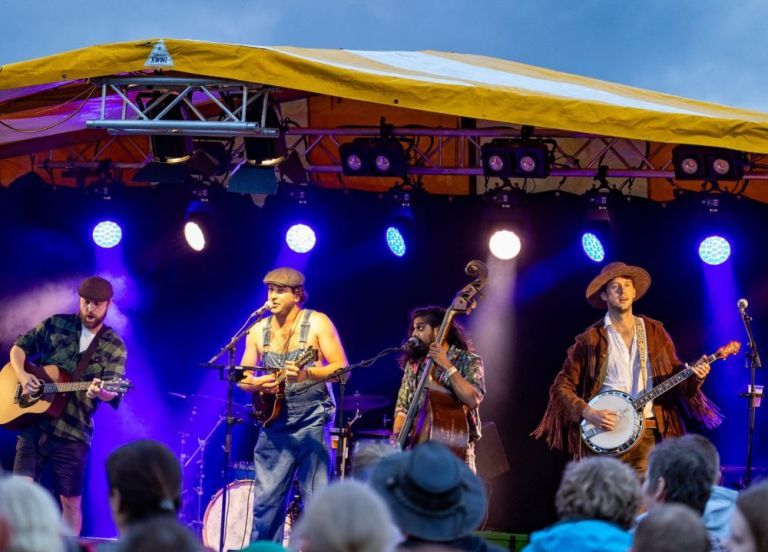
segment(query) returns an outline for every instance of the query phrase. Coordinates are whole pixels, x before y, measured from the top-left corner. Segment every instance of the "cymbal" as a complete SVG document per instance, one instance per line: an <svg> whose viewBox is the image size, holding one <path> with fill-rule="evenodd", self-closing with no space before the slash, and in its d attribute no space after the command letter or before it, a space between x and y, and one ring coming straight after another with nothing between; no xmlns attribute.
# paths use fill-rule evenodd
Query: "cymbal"
<svg viewBox="0 0 768 552"><path fill-rule="evenodd" d="M380 408L391 404L391 400L385 397L376 395L364 395L359 393L355 393L344 398L344 411L354 411L358 410L362 411Z"/></svg>

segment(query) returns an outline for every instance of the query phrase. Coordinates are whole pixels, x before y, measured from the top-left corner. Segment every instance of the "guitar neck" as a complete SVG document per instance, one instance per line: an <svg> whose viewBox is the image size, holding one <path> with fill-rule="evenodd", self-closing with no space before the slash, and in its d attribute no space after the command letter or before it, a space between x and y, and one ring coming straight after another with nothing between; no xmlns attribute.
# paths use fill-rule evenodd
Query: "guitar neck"
<svg viewBox="0 0 768 552"><path fill-rule="evenodd" d="M43 394L58 393L74 392L87 390L90 386L90 382L68 382L66 383L46 383L43 387Z"/></svg>
<svg viewBox="0 0 768 552"><path fill-rule="evenodd" d="M648 391L638 396L632 403L633 407L637 411L641 410L647 403L657 398L684 381L694 374L692 367L688 367L667 379L662 383ZM711 364L718 359L715 355L710 355L705 357L704 362Z"/></svg>

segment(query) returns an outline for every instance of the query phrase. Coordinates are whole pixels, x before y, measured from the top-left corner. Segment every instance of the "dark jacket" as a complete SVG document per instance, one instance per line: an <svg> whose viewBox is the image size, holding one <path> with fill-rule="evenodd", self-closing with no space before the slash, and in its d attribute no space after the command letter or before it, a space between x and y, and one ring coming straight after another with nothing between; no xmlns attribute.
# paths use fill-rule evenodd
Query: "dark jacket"
<svg viewBox="0 0 768 552"><path fill-rule="evenodd" d="M576 457L582 457L582 444L579 432L579 425L584 407L599 391L605 379L607 367L608 343L604 323L602 319L576 337L574 344L568 350L566 360L550 389L549 405L540 423L531 435L538 439L544 437L550 448L564 448L563 438L565 435L567 450ZM686 432L679 408L684 407L689 414L708 427L715 427L722 419L717 409L700 390L701 382L694 375L654 401L654 410L659 430L663 437L678 436ZM660 322L647 317L642 317L645 323L649 363L652 371L653 385L657 386L686 367L677 356L671 339Z"/></svg>

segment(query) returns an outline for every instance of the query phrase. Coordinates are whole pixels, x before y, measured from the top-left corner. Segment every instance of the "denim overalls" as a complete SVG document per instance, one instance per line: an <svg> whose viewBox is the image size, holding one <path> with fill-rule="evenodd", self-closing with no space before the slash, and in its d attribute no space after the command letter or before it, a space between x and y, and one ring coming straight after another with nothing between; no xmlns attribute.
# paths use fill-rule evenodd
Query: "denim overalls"
<svg viewBox="0 0 768 552"><path fill-rule="evenodd" d="M332 467L330 432L334 417L335 405L330 382L316 385L301 393L297 392L307 389L312 382L305 381L300 383L286 382L283 409L277 419L261 430L254 451L255 476L254 497L254 518L251 540L281 540L290 490L295 476L299 484L302 498L305 504L314 492L326 485L329 479ZM309 318L313 311L305 310L300 327L299 348L283 353L277 353L269 350L270 336L270 320L264 325L263 344L264 350L263 365L267 367L283 367L285 361L295 359L306 347L310 327Z"/></svg>

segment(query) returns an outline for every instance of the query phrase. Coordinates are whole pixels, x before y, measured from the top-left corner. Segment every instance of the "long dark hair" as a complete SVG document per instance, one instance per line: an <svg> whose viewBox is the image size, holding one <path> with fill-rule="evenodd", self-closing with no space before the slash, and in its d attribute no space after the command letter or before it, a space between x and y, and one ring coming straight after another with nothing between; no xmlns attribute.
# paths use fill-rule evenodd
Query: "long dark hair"
<svg viewBox="0 0 768 552"><path fill-rule="evenodd" d="M427 324L434 328L439 328L441 325L446 313L446 309L438 306L427 306L413 309L410 313L408 330L406 336L406 340L412 335L414 319L420 318ZM449 328L446 337L446 342L449 346L453 346L470 352L474 352L474 346L464 327L454 319ZM402 369L408 361L422 359L426 354L425 348L415 347L407 349L400 356L398 361Z"/></svg>
<svg viewBox="0 0 768 552"><path fill-rule="evenodd" d="M106 467L109 490L116 489L120 492L120 508L129 523L163 514L175 515L179 510L181 502L181 470L178 460L170 449L161 443L150 440L137 440L120 447L109 455L106 462Z"/></svg>

